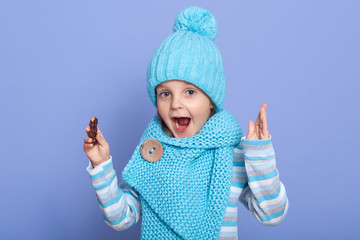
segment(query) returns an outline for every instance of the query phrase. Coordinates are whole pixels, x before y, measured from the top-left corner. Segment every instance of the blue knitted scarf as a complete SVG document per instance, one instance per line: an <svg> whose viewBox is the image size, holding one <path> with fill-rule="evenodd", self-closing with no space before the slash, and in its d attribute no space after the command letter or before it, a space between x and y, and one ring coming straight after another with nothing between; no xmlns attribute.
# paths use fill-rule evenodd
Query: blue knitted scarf
<svg viewBox="0 0 360 240"><path fill-rule="evenodd" d="M156 117L151 120L132 156L122 173L122 178L139 193L142 211L141 239L217 239L228 202L231 183L233 154L234 147L239 143L242 133L241 127L229 111L222 109L208 120L199 133L193 136L184 138L174 138L166 135ZM164 151L162 158L156 162L149 162L143 159L140 153L141 144L148 139L156 139L162 144Z"/></svg>

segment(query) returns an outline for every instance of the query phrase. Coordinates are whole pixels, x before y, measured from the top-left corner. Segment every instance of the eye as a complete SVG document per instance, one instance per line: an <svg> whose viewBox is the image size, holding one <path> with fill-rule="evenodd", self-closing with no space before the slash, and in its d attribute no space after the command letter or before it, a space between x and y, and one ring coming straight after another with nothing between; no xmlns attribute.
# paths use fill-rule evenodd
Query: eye
<svg viewBox="0 0 360 240"><path fill-rule="evenodd" d="M166 97L170 95L170 93L168 92L164 92L166 91L160 93L161 98L162 97Z"/></svg>
<svg viewBox="0 0 360 240"><path fill-rule="evenodd" d="M195 93L195 91L193 90L188 90L186 91L187 95L194 95Z"/></svg>

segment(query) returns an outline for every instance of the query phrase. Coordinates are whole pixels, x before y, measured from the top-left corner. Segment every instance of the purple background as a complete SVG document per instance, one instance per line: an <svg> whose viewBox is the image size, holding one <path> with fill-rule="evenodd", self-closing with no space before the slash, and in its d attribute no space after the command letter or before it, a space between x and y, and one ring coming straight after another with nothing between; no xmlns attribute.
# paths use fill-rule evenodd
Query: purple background
<svg viewBox="0 0 360 240"><path fill-rule="evenodd" d="M262 226L240 203L238 221L240 239L355 239L358 235L356 224L360 212L358 207L359 189L359 134L360 26L359 1L309 1L145 1L19 1L1 0L0 5L0 100L1 108L0 127L1 185L0 223L1 239L139 239L141 221L126 231L116 232L104 223L89 176L85 169L89 161L82 149L85 129L92 115L99 117L99 127L109 143L118 176L129 159L143 132L156 110L148 98L146 90L146 72L148 63L158 45L171 33L176 14L187 6L196 5L209 9L218 21L218 35L215 41L223 57L227 87L224 107L233 113L247 135L249 119L255 121L262 103L268 103L267 116L281 181L285 184L290 204L288 215L278 227Z"/></svg>

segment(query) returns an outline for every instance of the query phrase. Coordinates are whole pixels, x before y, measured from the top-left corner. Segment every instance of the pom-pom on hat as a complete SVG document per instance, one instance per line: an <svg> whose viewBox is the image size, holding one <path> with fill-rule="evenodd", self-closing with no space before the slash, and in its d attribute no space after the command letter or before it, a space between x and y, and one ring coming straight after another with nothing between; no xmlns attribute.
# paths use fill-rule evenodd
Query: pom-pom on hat
<svg viewBox="0 0 360 240"><path fill-rule="evenodd" d="M214 42L217 32L217 25L216 20L212 14L207 10L196 6L192 6L181 11L176 17L173 29L174 33L164 40L156 50L148 66L147 77L147 90L150 98L154 105L157 106L155 89L157 85L165 81L177 79L186 81L195 85L206 93L215 105L217 111L219 111L224 101L225 93L225 80L221 55Z"/></svg>

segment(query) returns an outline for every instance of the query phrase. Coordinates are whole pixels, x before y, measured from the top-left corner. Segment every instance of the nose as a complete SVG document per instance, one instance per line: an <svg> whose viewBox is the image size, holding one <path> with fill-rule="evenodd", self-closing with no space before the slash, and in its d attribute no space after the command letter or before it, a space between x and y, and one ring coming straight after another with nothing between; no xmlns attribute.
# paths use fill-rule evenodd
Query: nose
<svg viewBox="0 0 360 240"><path fill-rule="evenodd" d="M174 94L174 96L171 103L171 108L174 109L183 108L183 104L179 96L175 96Z"/></svg>

